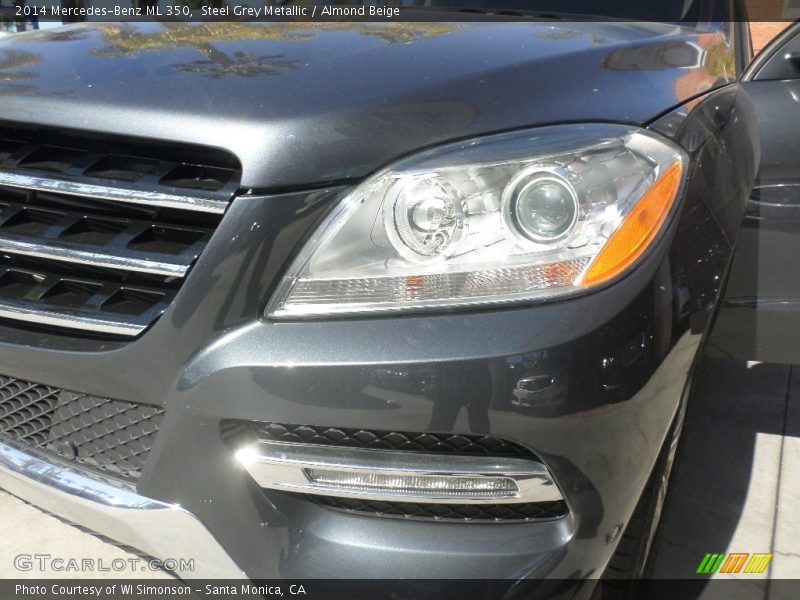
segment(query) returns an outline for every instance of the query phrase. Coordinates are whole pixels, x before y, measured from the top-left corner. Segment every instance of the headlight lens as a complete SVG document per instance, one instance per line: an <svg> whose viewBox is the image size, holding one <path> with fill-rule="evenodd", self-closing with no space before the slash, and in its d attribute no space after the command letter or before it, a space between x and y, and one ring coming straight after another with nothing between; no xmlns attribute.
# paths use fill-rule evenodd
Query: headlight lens
<svg viewBox="0 0 800 600"><path fill-rule="evenodd" d="M513 234L524 237L520 240L525 244L525 240L541 243L548 243L569 234L577 223L577 216L580 209L579 202L574 190L568 181L546 172L536 172L527 174L523 172L517 179L506 187L503 200L503 211L509 231Z"/></svg>
<svg viewBox="0 0 800 600"><path fill-rule="evenodd" d="M502 303L565 295L608 281L633 264L658 234L678 194L686 162L679 148L645 130L608 125L550 127L487 137L447 146L410 158L370 178L340 202L302 250L283 279L267 311L273 319Z"/></svg>

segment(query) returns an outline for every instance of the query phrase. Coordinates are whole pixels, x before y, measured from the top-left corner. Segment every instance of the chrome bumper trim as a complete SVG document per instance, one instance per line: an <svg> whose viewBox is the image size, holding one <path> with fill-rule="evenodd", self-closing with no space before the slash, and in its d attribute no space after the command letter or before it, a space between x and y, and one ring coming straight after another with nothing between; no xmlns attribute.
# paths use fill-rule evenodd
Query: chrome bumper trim
<svg viewBox="0 0 800 600"><path fill-rule="evenodd" d="M9 440L2 440L0 444L0 488L41 509L158 559L194 559L194 571L175 572L182 578L245 578L244 574L200 521L192 514L177 505L154 500L69 467L49 462L42 456Z"/></svg>
<svg viewBox="0 0 800 600"><path fill-rule="evenodd" d="M563 497L545 465L537 461L519 458L432 454L410 452L349 448L282 442L259 441L236 452L237 460L261 487L292 492L372 500L450 504L504 504L557 501ZM462 489L456 493L448 493L447 489L417 491L407 488L386 488L378 489L361 486L329 485L312 480L315 470L326 470L345 474L366 476L377 475L408 479L436 477L455 483L469 479L510 479L515 483L516 491L491 494L485 492L470 494Z"/></svg>

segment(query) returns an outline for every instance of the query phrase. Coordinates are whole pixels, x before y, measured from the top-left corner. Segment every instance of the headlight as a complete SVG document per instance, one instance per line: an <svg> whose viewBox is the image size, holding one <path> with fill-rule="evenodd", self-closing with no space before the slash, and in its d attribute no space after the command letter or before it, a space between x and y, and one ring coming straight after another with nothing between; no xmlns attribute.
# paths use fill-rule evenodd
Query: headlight
<svg viewBox="0 0 800 600"><path fill-rule="evenodd" d="M660 231L680 189L685 161L679 148L645 130L608 125L550 127L481 138L439 148L407 159L369 179L341 201L305 246L282 281L267 311L273 319L516 302L572 294L616 277L636 261Z"/></svg>

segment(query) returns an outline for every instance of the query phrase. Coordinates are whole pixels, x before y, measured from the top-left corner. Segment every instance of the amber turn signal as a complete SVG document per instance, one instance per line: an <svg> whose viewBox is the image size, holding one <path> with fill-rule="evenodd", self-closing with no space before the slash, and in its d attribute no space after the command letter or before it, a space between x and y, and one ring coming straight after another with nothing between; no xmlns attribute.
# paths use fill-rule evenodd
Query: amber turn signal
<svg viewBox="0 0 800 600"><path fill-rule="evenodd" d="M654 183L625 218L622 223L609 239L586 271L580 283L584 288L613 278L637 260L653 240L663 224L676 197L681 181L682 163L678 161L670 166Z"/></svg>

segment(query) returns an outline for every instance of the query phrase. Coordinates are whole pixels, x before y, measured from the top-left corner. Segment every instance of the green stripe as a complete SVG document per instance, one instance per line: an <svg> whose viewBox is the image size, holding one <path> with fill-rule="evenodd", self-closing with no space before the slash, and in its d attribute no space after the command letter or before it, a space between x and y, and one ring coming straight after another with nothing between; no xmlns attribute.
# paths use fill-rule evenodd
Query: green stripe
<svg viewBox="0 0 800 600"><path fill-rule="evenodd" d="M698 574L706 573L705 569L708 562L712 555L709 553L707 553L702 561L696 571Z"/></svg>
<svg viewBox="0 0 800 600"><path fill-rule="evenodd" d="M726 555L725 553L707 553L697 569L696 573L701 574L713 574L719 569Z"/></svg>
<svg viewBox="0 0 800 600"><path fill-rule="evenodd" d="M715 564L711 570L711 573L716 573L720 567L726 555L725 553L720 553L718 559Z"/></svg>

